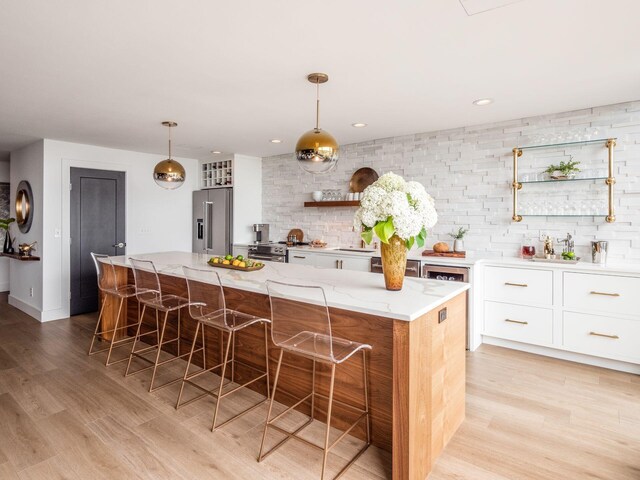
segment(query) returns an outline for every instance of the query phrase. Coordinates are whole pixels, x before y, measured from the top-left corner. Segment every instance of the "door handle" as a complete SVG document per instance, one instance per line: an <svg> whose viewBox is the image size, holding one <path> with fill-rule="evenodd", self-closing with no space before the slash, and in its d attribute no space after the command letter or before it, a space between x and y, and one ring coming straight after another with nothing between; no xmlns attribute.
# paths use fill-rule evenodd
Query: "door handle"
<svg viewBox="0 0 640 480"><path fill-rule="evenodd" d="M121 243L113 244L112 247L120 248L122 248L126 247L126 243L120 242Z"/></svg>

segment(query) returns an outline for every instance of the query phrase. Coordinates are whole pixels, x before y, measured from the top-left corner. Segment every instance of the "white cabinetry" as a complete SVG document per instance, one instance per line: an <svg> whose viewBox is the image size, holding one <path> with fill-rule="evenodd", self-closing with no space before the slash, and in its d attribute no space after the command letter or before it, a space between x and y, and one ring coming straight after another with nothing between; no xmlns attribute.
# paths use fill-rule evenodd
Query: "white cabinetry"
<svg viewBox="0 0 640 480"><path fill-rule="evenodd" d="M370 271L370 257L366 256L350 256L347 254L322 253L292 250L288 252L289 263L308 265L315 266L321 268L327 268L362 271Z"/></svg>
<svg viewBox="0 0 640 480"><path fill-rule="evenodd" d="M604 272L595 268L572 268L568 266L541 267L492 265L488 262L483 267L482 301L477 305L477 312L481 313L483 338L484 342L602 366L640 373L640 333L640 274L625 272L618 274Z"/></svg>

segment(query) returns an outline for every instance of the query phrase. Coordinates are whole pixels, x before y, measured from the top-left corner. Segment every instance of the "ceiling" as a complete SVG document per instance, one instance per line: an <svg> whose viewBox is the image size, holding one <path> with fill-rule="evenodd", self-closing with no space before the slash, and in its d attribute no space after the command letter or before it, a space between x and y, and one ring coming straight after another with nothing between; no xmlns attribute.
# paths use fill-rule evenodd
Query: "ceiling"
<svg viewBox="0 0 640 480"><path fill-rule="evenodd" d="M640 31L637 27L640 5L637 0L586 1L582 0L441 0L390 2L386 0L326 0L322 2L287 0L233 2L217 0L111 0L107 2L29 0L3 3L0 19L0 150L12 150L42 137L154 153L166 152L166 130L159 124L166 119L180 123L173 136L177 155L206 159L212 150L265 156L293 151L298 135L314 126L315 88L305 80L308 72L328 72L331 81L321 87L321 125L344 144L379 138L517 118L640 99ZM485 107L474 106L471 101L488 96L496 101ZM353 122L366 122L367 128L352 128ZM283 140L279 145L268 142L274 137Z"/></svg>

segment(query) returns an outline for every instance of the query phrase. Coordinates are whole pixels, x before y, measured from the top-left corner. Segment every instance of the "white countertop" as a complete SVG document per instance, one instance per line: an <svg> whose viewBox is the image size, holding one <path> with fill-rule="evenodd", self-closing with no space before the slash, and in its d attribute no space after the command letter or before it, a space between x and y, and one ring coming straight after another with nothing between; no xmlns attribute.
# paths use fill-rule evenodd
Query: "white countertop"
<svg viewBox="0 0 640 480"><path fill-rule="evenodd" d="M303 265L272 262L265 262L265 267L259 271L245 272L220 268L216 269L224 286L267 295L265 280L272 280L305 285L318 285L324 288L328 304L332 307L399 320L411 321L434 309L463 292L469 289L469 284L463 283L406 277L402 291L394 292L385 290L383 274L334 269L326 269ZM181 265L210 268L206 263L210 256L184 252L163 252L150 254L135 255L132 257L153 261L159 273L183 278ZM128 256L110 257L116 265L129 267Z"/></svg>

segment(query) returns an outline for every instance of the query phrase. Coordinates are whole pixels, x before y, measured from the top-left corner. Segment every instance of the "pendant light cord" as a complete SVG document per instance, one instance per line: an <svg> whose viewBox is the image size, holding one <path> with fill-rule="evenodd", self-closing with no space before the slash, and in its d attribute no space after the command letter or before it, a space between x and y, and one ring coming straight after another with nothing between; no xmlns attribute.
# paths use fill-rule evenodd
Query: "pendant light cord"
<svg viewBox="0 0 640 480"><path fill-rule="evenodd" d="M316 81L317 93L317 99L316 118L316 124L315 129L318 130L319 130L319 107L320 103L319 96L319 81L320 80Z"/></svg>
<svg viewBox="0 0 640 480"><path fill-rule="evenodd" d="M170 124L169 127L169 139L168 143L169 151L169 160L173 159L172 158L171 140L171 130L172 126Z"/></svg>

